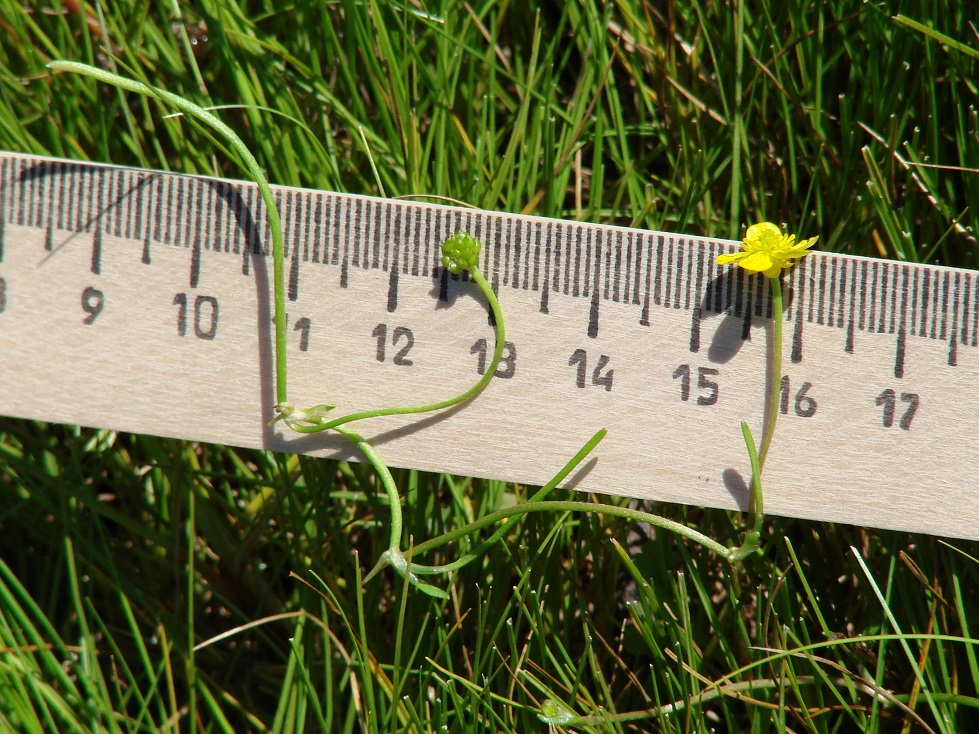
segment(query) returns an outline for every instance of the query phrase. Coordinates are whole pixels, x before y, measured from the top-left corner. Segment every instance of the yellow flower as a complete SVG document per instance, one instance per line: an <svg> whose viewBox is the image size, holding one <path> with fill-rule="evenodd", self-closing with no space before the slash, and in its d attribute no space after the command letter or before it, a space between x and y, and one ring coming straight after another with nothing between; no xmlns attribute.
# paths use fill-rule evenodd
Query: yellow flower
<svg viewBox="0 0 979 734"><path fill-rule="evenodd" d="M741 268L754 272L761 272L769 278L776 278L781 270L791 268L799 258L809 254L809 249L819 237L795 242L795 235L787 234L783 235L777 226L769 222L763 222L749 227L742 244L744 251L730 254L722 254L717 257L717 264L722 265L737 262Z"/></svg>

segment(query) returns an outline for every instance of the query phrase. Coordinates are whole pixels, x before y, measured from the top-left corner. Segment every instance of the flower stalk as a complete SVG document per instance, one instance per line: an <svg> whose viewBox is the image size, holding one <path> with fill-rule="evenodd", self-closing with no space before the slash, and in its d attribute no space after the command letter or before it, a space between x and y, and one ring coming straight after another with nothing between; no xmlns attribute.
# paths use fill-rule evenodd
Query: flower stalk
<svg viewBox="0 0 979 734"><path fill-rule="evenodd" d="M477 239L460 231L443 241L441 262L450 273L457 274L467 270L486 299L495 323L495 343L493 355L485 372L471 387L459 394L448 399L424 405L375 409L355 412L332 420L327 420L327 414L335 406L327 405L318 405L306 410L298 410L286 401L280 401L276 408L276 415L273 421L283 420L290 428L300 433L314 433L336 428L349 422L384 416L417 414L442 410L466 401L481 392L493 377L500 363L505 347L505 327L503 314L497 297L477 265L481 245Z"/></svg>
<svg viewBox="0 0 979 734"><path fill-rule="evenodd" d="M742 251L718 256L718 265L735 264L750 272L763 273L768 280L772 296L772 338L770 344L772 355L771 379L766 392L768 398L764 417L761 447L757 449L748 424L742 420L741 426L752 474L749 498L750 527L741 546L729 552L728 557L733 562L744 560L759 548L764 514L762 480L762 472L774 435L779 409L782 364L783 302L780 278L783 271L793 266L808 253L818 236L796 242L795 235L782 233L778 226L768 221L749 226L742 244Z"/></svg>

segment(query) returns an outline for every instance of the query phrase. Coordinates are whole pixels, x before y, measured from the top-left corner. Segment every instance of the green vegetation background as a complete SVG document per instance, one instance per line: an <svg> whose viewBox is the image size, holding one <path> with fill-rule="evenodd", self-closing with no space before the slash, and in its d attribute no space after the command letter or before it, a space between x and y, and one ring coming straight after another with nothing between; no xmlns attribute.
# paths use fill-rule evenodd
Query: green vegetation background
<svg viewBox="0 0 979 734"><path fill-rule="evenodd" d="M447 603L404 590L390 572L360 588L357 575L386 547L386 508L364 466L0 418L0 731L20 732L545 731L538 714L547 699L558 731L979 731L979 668L970 634L978 623L977 562L934 538L782 519L767 522L765 553L733 569L704 549L594 514L526 517L502 545L457 575ZM947 2L570 2L315 0L24 3L0 0L0 149L240 178L234 158L206 131L151 102L74 77L50 77L44 63L59 57L115 68L204 104L245 105L219 113L247 140L275 183L383 195L438 194L491 209L737 238L747 223L771 219L835 251L976 268L979 149L976 32L965 3ZM425 539L524 496L524 487L401 470L407 534ZM656 508L729 543L743 522L735 513L668 506ZM954 543L975 557L976 544Z"/></svg>

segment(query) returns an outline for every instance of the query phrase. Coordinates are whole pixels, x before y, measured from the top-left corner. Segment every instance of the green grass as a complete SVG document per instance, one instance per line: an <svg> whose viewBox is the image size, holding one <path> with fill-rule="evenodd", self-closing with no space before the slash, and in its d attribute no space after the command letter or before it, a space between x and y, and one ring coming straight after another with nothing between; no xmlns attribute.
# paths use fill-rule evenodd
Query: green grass
<svg viewBox="0 0 979 734"><path fill-rule="evenodd" d="M972 634L979 621L979 546L913 535L774 518L767 521L765 553L732 569L712 553L668 535L595 514L529 514L493 552L458 573L447 602L411 592L390 572L362 587L359 578L385 548L388 511L366 466L0 418L0 730L22 732L546 731L538 715L546 699L560 731L967 732L979 722L979 664ZM978 268L979 140L976 38L963 2L751 3L730 10L719 3L565 2L453 2L129 2L34 4L0 0L0 148L230 177L243 175L235 157L207 131L157 105L72 76L49 77L44 63L59 57L109 66L207 105L242 105L219 113L249 144L273 182L387 196L435 193L487 208L737 238L752 221L774 220L834 251ZM405 501L405 534L422 541L529 495L529 489L496 482L396 471ZM738 537L743 518L721 511L666 506L655 508L726 543Z"/></svg>

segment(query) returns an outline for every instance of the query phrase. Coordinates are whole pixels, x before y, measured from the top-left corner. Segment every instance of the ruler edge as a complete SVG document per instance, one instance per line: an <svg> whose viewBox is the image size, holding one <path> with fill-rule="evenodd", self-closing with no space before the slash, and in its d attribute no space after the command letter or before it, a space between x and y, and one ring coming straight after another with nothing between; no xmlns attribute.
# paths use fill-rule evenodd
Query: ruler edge
<svg viewBox="0 0 979 734"><path fill-rule="evenodd" d="M421 194L398 197L384 197L270 183L270 188L275 196L279 192L301 192L305 194L324 194L350 200L358 200L375 203L392 202L415 205L450 212L461 212L500 216L519 221L538 224L555 223L593 228L600 231L641 232L648 236L662 236L683 239L698 243L715 243L736 248L741 247L742 241L727 238L639 228L623 225L584 221L539 215L518 213L426 201L430 195ZM111 170L135 171L141 173L224 183L236 187L257 189L258 185L254 181L139 167L130 165L79 160L0 150L0 159L33 160L42 163L73 164ZM906 260L875 257L815 249L809 251L806 259L838 258L854 262L885 263L944 272L979 273L979 270L931 263L919 263ZM269 252L253 253L265 257L271 257L271 242ZM258 206L265 208L264 202L259 199Z"/></svg>

